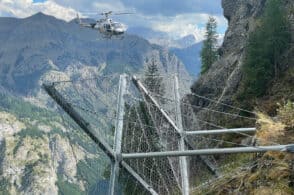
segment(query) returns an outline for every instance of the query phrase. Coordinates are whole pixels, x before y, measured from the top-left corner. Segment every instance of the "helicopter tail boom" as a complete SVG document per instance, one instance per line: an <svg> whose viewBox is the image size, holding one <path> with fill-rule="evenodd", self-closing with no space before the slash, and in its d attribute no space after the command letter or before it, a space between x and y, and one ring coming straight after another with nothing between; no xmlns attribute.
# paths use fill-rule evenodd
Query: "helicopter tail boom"
<svg viewBox="0 0 294 195"><path fill-rule="evenodd" d="M77 20L78 24L81 24L82 23L78 13L77 12L76 22Z"/></svg>
<svg viewBox="0 0 294 195"><path fill-rule="evenodd" d="M95 28L96 23L89 23L91 24L87 23L83 23L79 16L78 12L77 14L77 18L76 19L79 25L83 27L94 28Z"/></svg>

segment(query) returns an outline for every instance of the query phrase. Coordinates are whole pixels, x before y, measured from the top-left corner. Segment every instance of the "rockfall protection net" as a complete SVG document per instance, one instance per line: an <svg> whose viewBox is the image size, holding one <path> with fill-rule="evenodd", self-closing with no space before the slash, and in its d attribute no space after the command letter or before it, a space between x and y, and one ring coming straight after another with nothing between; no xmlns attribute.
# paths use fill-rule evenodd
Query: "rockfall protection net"
<svg viewBox="0 0 294 195"><path fill-rule="evenodd" d="M124 114L123 123L122 153L142 153L166 151L177 151L181 149L179 143L181 135L170 122L171 119L178 128L179 126L177 119L178 115L174 75L155 76L139 76L138 79L144 86L147 90L149 94L146 94L134 84L131 77L127 77L127 92L124 97L125 101ZM114 146L115 125L117 117L116 108L118 95L119 75L111 75L94 78L66 81L60 81L55 83L56 89L66 98L66 102L72 105L97 133L105 141L112 147ZM206 103L200 104L195 104L187 99L186 95L189 91L189 83L183 79L179 78L180 94L180 102L182 125L184 131L194 131L198 129L226 129L225 123L213 120L221 116L225 117L225 120L236 120L245 121L251 124L255 122L255 114L245 109L239 108L226 103L196 94L189 94ZM159 194L180 194L182 189L182 177L180 169L180 157L163 157L161 158L149 158L127 159L124 160L137 174ZM226 166L230 168L237 167L243 163L249 162L255 156L251 155L245 155L243 161L236 161L240 156L231 154L233 155L210 155L187 157L188 165L188 171L191 189L208 181L218 175L225 174ZM238 138L233 140L230 136L216 135L211 135L193 136L185 137L185 149L195 149L221 147L251 146L254 136L249 133L233 133ZM122 168L119 177L119 184L116 188L116 192L126 194L148 194L147 190L126 170ZM111 164L110 161L104 165L104 170L96 173L108 178ZM109 185L109 182L103 183L97 186L97 190ZM197 117L199 112L203 112L203 115L208 116L205 119ZM169 120L162 114L162 110L167 114ZM150 100L150 95L155 101Z"/></svg>

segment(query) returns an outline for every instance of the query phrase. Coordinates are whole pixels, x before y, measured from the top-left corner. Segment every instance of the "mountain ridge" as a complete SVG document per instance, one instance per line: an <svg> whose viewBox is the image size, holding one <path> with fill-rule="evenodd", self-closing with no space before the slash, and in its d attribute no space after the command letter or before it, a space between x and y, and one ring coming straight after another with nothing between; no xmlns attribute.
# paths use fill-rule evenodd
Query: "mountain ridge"
<svg viewBox="0 0 294 195"><path fill-rule="evenodd" d="M185 65L186 68L191 75L194 78L199 75L201 67L201 57L200 55L203 43L204 42L199 42L201 43L197 43L185 48L179 49L181 48L171 48L170 51L174 53L178 58L182 60L182 61Z"/></svg>
<svg viewBox="0 0 294 195"><path fill-rule="evenodd" d="M121 40L117 39L105 40L97 32L90 29L83 28L78 25L71 22L66 22L44 14L38 13L28 18L13 20L14 24L11 24L11 28L2 27L9 19L0 19L0 35L4 41L2 49L0 48L0 65L1 84L8 89L23 92L26 90L17 89L16 82L21 82L22 78L29 74L36 84L42 74L52 68L49 61L53 62L58 69L63 70L68 66L72 64L79 63L97 67L106 62L106 68L108 72L138 71L144 69L144 59L152 56L156 58L160 61L159 55L166 55L161 48L148 43L148 41L133 35L127 35ZM182 63L178 59L167 69L162 69L163 73L166 72L176 71L176 66L180 66L183 74L188 76ZM22 84L27 85L27 89L35 87L31 84L27 83L24 80ZM153 53L156 49L160 52L157 54ZM162 58L171 58L167 56ZM42 19L38 20L39 16Z"/></svg>

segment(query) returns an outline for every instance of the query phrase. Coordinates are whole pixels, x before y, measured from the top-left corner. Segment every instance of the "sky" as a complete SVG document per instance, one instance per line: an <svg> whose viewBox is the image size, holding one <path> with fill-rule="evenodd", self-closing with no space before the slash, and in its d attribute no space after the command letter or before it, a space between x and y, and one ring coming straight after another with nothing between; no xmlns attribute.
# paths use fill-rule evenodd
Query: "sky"
<svg viewBox="0 0 294 195"><path fill-rule="evenodd" d="M203 39L205 32L205 25L210 15L216 17L218 24L218 32L222 35L224 34L227 27L227 21L222 15L221 0L95 0L14 0L0 0L0 16L5 16L24 18L41 11L46 14L56 16L54 17L68 21L76 17L77 12L82 13L91 11L100 12L105 12L111 10L115 12L132 12L132 15L128 15L114 16L113 19L124 23L130 27L146 27L158 31L166 32L171 37L176 39L193 33L198 39Z"/></svg>

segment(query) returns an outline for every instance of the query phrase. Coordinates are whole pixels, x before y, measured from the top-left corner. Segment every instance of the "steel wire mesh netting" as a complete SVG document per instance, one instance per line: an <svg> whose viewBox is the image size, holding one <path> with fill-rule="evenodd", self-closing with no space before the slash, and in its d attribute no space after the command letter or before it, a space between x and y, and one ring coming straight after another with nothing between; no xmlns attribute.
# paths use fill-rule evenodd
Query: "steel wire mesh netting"
<svg viewBox="0 0 294 195"><path fill-rule="evenodd" d="M111 75L104 77L100 77L62 81L58 81L53 84L55 88L65 100L64 104L70 105L87 123L95 136L103 139L112 148L114 136L116 108L119 75ZM75 177L82 189L89 194L107 194L109 190L111 166L111 160L102 149L97 146L79 126L63 111L59 109L62 114L67 130L66 134L72 146L72 152L76 159L77 172ZM77 147L84 152L85 156L81 159L80 157L81 153L76 151Z"/></svg>
<svg viewBox="0 0 294 195"><path fill-rule="evenodd" d="M66 100L90 125L95 131L96 135L102 138L113 148L113 143L116 115L116 108L117 96L119 80L119 75L112 75L107 77L100 77L89 79L79 80L75 80L68 82L59 82L55 84L56 88Z"/></svg>
<svg viewBox="0 0 294 195"><path fill-rule="evenodd" d="M72 183L78 183L82 190L90 194L107 194L108 192L110 182L111 162L110 158L106 155L104 151L99 148L83 131L75 122L68 117L65 113L61 112L63 122L66 129L65 134L68 140L71 147L71 151L70 151L73 155L76 166L76 172L74 181L69 181ZM59 146L55 145L55 136L49 138L52 140L50 141L53 154L55 150L60 150ZM59 167L60 174L63 174L65 172ZM62 189L60 193L64 193ZM82 155L81 151L84 153ZM63 163L68 163L67 161Z"/></svg>
<svg viewBox="0 0 294 195"><path fill-rule="evenodd" d="M254 120L253 116L245 117L240 114L241 110L226 104L212 100L205 105L192 104L189 100L186 95L189 91L189 82L179 79L179 91L180 97L178 101L176 97L175 76L171 75L164 77L150 78L142 76L137 78L147 90L147 94L134 82L131 77L127 76L127 92L123 97L125 101L123 119L117 119L116 106L118 101L119 75L114 75L105 77L67 82L57 83L56 88L90 125L94 129L98 136L104 140L113 148L114 142L116 120L123 120L122 153L140 153L174 151L220 147L245 146L251 145L251 139L254 137L250 134L238 134L236 139L233 137L218 135L184 136L185 147L181 149L180 144L181 134L179 115L182 122L183 130L188 131L203 129L222 129L226 127L223 123L213 120L224 114L227 120ZM147 184L159 194L181 194L183 189L180 157L167 157L155 158L151 157L149 158L123 159L128 164ZM228 168L236 167L251 160L252 156L245 157L242 161L238 155L216 155L212 156L199 156L187 157L187 166L190 190L210 180L219 174L225 174ZM149 194L148 190L126 170L122 166L120 171L118 184L115 189L117 194ZM105 164L103 173L101 177L110 178L111 163L108 160ZM198 118L198 112L203 112L206 118ZM108 189L110 184L106 182L105 185ZM229 107L224 110L224 106ZM180 111L178 108L180 103ZM235 162L234 166L231 162Z"/></svg>
<svg viewBox="0 0 294 195"><path fill-rule="evenodd" d="M161 114L156 106L148 100L148 97L144 96L134 85L133 83L130 83L128 96L131 101L131 104L126 106L124 119L123 138L123 153L152 152L157 151L178 150L178 136L174 129L170 127L170 125ZM179 163L178 158L171 157L167 158L154 158L132 159L125 160L157 193L161 194L175 194L180 193L180 184ZM174 108L169 105L165 105L170 111ZM161 106L165 103L157 99ZM156 81L153 86L147 86L150 87L156 87Z"/></svg>
<svg viewBox="0 0 294 195"><path fill-rule="evenodd" d="M177 101L175 98L174 77L165 78L165 83L169 83L169 88L168 92L163 93L158 90L152 90L152 87L157 87L156 83L152 85L147 84L142 76L139 80L146 88L148 92L155 100L159 104L160 108L151 100L149 96L141 92L130 92L129 96L133 101L132 105L127 108L124 119L123 153L145 153L159 151L176 151L180 150L179 145L180 136L178 132L162 114L159 109L163 110L174 123L178 125L176 120L177 114L176 105ZM128 159L127 162L157 191L161 194L165 194L180 193L182 188L180 166L180 157L163 157L161 158ZM243 154L241 159L239 155L230 154L232 155L207 155L191 157L187 158L190 185L191 189L214 178L227 171L227 167L234 168L252 160L252 155ZM222 124L218 124L212 120L219 115L223 115L231 120L254 120L254 118L244 117L238 112L241 110L234 107L224 110L217 108L197 106L198 110L205 110L209 113L210 117L205 120L197 118L197 110L195 113L195 106L189 102L185 102L183 98L188 92L180 88L179 94L181 95L181 113L182 123L184 130L188 131L200 129L225 129ZM253 136L249 134L237 134L238 139L232 139L223 135L207 136L193 136L185 137L185 149L200 149L220 147L250 146ZM213 104L219 104L214 101Z"/></svg>

